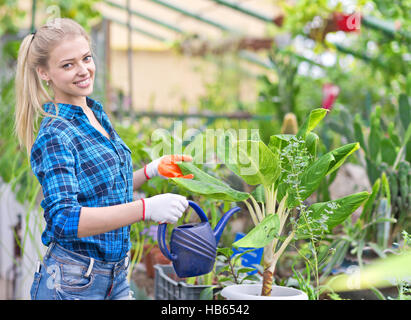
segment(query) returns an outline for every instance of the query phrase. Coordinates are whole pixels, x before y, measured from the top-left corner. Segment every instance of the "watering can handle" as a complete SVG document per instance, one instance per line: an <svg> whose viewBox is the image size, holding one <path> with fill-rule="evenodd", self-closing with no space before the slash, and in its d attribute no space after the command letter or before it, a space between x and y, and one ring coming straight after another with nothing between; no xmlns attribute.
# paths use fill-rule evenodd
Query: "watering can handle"
<svg viewBox="0 0 411 320"><path fill-rule="evenodd" d="M173 261L177 258L175 254L171 254L168 249L166 243L166 239L167 225L168 224L165 223L158 225L158 229L157 234L159 247L164 256L166 256L169 260ZM202 209L194 202L190 200L188 200L188 204L193 208L200 218L202 222L208 222L208 219L206 215Z"/></svg>

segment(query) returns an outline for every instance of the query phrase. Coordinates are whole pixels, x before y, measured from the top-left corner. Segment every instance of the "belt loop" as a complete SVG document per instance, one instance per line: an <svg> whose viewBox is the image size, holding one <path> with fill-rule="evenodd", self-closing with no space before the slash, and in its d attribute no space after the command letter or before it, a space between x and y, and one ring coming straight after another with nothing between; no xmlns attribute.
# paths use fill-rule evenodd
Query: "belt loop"
<svg viewBox="0 0 411 320"><path fill-rule="evenodd" d="M88 278L90 275L93 268L94 262L94 258L90 258L90 263L86 273L84 276Z"/></svg>
<svg viewBox="0 0 411 320"><path fill-rule="evenodd" d="M39 273L41 269L41 262L38 260L36 264L36 273Z"/></svg>
<svg viewBox="0 0 411 320"><path fill-rule="evenodd" d="M51 251L53 248L55 244L55 242L51 242L48 248L44 257L45 260L47 260L49 256Z"/></svg>
<svg viewBox="0 0 411 320"><path fill-rule="evenodd" d="M125 270L126 269L128 268L130 259L128 255L125 257L125 264L124 262L125 266Z"/></svg>

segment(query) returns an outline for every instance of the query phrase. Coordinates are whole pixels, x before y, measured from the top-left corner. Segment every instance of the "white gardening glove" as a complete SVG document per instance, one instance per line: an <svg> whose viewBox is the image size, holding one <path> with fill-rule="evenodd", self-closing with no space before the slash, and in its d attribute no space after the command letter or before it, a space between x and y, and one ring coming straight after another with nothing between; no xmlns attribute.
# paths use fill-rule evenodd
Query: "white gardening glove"
<svg viewBox="0 0 411 320"><path fill-rule="evenodd" d="M149 220L161 223L176 223L188 206L189 205L186 197L176 194L167 193L154 196L149 198L141 199L143 202L143 220Z"/></svg>
<svg viewBox="0 0 411 320"><path fill-rule="evenodd" d="M144 174L148 180L156 176L159 176L164 179L173 178L180 178L193 179L194 175L193 174L183 175L177 163L178 162L188 162L192 161L192 157L188 155L166 155L154 160L148 164L144 168Z"/></svg>
<svg viewBox="0 0 411 320"><path fill-rule="evenodd" d="M147 179L150 179L156 176L159 176L158 170L158 166L162 158L157 158L159 159L156 159L151 162L144 167L144 172Z"/></svg>

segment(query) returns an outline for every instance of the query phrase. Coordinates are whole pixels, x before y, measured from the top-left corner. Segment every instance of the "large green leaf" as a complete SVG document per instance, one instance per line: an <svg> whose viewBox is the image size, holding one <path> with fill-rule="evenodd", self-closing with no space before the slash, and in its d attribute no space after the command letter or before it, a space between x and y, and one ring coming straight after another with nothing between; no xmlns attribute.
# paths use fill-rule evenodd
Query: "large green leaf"
<svg viewBox="0 0 411 320"><path fill-rule="evenodd" d="M327 114L327 110L323 108L319 108L311 111L302 126L297 133L296 137L301 137L304 139L306 138L307 134L311 132L325 116Z"/></svg>
<svg viewBox="0 0 411 320"><path fill-rule="evenodd" d="M265 193L264 186L262 185L258 185L251 193L251 194L255 199L256 201L261 203L265 203Z"/></svg>
<svg viewBox="0 0 411 320"><path fill-rule="evenodd" d="M308 216L310 219L310 229L315 234L325 228L320 228L320 224L325 224L329 232L336 226L340 224L350 216L369 196L368 192L364 191L359 193L354 194L335 200L312 204L308 209ZM308 237L309 233L308 227L305 219L301 218L299 220L299 225L297 229L297 236L300 238Z"/></svg>
<svg viewBox="0 0 411 320"><path fill-rule="evenodd" d="M405 94L400 94L399 99L399 112L401 123L403 127L404 130L407 130L408 127L411 123L411 109L409 101L409 97Z"/></svg>
<svg viewBox="0 0 411 320"><path fill-rule="evenodd" d="M327 175L328 175L339 168L344 162L347 158L347 157L360 148L360 144L358 143L351 143L335 149L329 152L329 153L333 155L334 159L334 160L330 165L326 174Z"/></svg>
<svg viewBox="0 0 411 320"><path fill-rule="evenodd" d="M277 179L280 173L279 158L278 153L273 153L262 141L252 140L226 140L229 138L228 137L219 137L219 145L223 144L225 148L217 147L217 155L224 164L237 175L241 177L248 184L253 185L257 185L261 184L265 186L271 186Z"/></svg>
<svg viewBox="0 0 411 320"><path fill-rule="evenodd" d="M280 223L278 215L274 214L269 214L255 227L244 237L237 241L233 243L233 247L250 248L260 248L265 246L271 242L274 238L278 236L279 226L280 228Z"/></svg>
<svg viewBox="0 0 411 320"><path fill-rule="evenodd" d="M290 142L294 140L295 135L289 134L279 134L275 135L271 135L269 143L268 146L271 151L275 153L276 152L281 152ZM312 132L311 132L306 135L305 142L306 147L310 154L315 157L316 155L319 139L318 135Z"/></svg>
<svg viewBox="0 0 411 320"><path fill-rule="evenodd" d="M371 214L373 206L374 205L376 204L375 200L377 196L380 191L381 180L379 177L375 182L372 188L371 194L368 198L366 202L364 204L362 212L360 218L361 219L365 221L368 221L369 215Z"/></svg>
<svg viewBox="0 0 411 320"><path fill-rule="evenodd" d="M314 158L316 157L317 153L317 149L319 141L319 139L318 135L313 132L310 132L306 137L306 147L307 149Z"/></svg>
<svg viewBox="0 0 411 320"><path fill-rule="evenodd" d="M391 139L384 137L381 140L381 156L382 162L384 162L391 166L394 164L396 158L397 152L394 144Z"/></svg>
<svg viewBox="0 0 411 320"><path fill-rule="evenodd" d="M410 123L404 135L403 147L404 146L409 142L407 141L411 141L411 125Z"/></svg>
<svg viewBox="0 0 411 320"><path fill-rule="evenodd" d="M241 192L234 189L222 181L206 173L200 169L190 162L182 162L178 164L184 175L190 173L194 174L194 179L174 178L169 179L174 182L179 186L188 190L193 193L207 196L214 199L230 201L241 201L246 200L249 196L249 194L245 192Z"/></svg>
<svg viewBox="0 0 411 320"><path fill-rule="evenodd" d="M363 133L363 126L361 122L361 118L360 114L356 114L354 118L353 126L354 130L354 134L356 141L358 141L365 152L366 154L368 149L366 145Z"/></svg>
<svg viewBox="0 0 411 320"><path fill-rule="evenodd" d="M298 186L291 184L285 179L279 186L279 194L280 200L288 191L289 197L287 200L287 207L292 208L298 205L299 199L303 201L309 197L319 186L323 178L338 169L342 165L349 155L359 149L359 143L351 143L335 149L325 154L309 165L301 175Z"/></svg>
<svg viewBox="0 0 411 320"><path fill-rule="evenodd" d="M278 189L278 198L281 199L288 193L287 206L288 208L292 208L298 205L300 201L303 201L309 197L319 186L322 180L326 174L331 164L335 159L332 153L327 153L318 159L308 166L306 170L302 173L298 182L290 182L289 180L285 180L279 184Z"/></svg>
<svg viewBox="0 0 411 320"><path fill-rule="evenodd" d="M279 134L275 135L270 136L270 140L268 146L270 150L274 153L276 152L280 152L285 146L287 146L294 136L295 135L289 134Z"/></svg>
<svg viewBox="0 0 411 320"><path fill-rule="evenodd" d="M368 139L369 158L370 156L374 161L375 163L378 158L378 155L380 151L381 145L381 122L379 116L378 118L379 110L378 108L372 115L371 118L371 122L370 131Z"/></svg>

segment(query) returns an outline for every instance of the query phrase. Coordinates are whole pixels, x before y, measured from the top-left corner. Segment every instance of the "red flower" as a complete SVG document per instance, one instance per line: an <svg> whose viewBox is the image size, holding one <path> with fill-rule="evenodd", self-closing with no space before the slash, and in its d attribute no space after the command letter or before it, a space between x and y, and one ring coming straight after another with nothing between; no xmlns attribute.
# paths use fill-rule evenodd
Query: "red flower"
<svg viewBox="0 0 411 320"><path fill-rule="evenodd" d="M340 89L338 86L331 83L327 83L323 85L322 90L323 96L322 103L322 107L328 110L331 110L336 99L339 93Z"/></svg>
<svg viewBox="0 0 411 320"><path fill-rule="evenodd" d="M357 12L355 12L351 14L346 14L339 12L335 12L333 13L334 19L334 21L339 31L350 32L352 32L359 31L361 26L361 14Z"/></svg>

